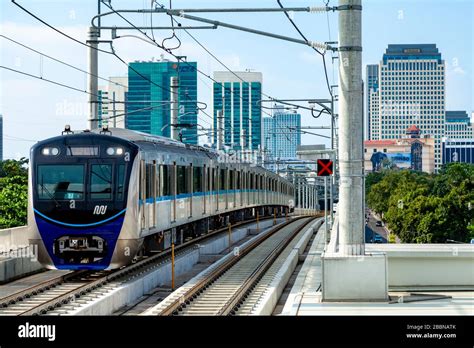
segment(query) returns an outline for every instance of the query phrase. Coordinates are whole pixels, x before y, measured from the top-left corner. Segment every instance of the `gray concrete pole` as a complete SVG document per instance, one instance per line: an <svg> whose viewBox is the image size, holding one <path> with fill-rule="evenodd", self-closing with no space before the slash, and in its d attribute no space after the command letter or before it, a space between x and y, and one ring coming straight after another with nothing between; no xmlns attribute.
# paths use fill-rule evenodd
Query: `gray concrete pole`
<svg viewBox="0 0 474 348"><path fill-rule="evenodd" d="M339 6L350 7L339 11L339 86L340 90L339 97L339 170L340 174L339 199L339 253L343 255L361 255L365 254L364 243L364 234L362 229L364 214L362 205L363 175L362 169L363 163L363 123L361 90L362 86L361 53L361 0L339 0Z"/></svg>
<svg viewBox="0 0 474 348"><path fill-rule="evenodd" d="M178 88L179 82L178 77L170 77L170 89L171 111L171 122L170 120L171 128L171 138L174 140L179 140L179 130L178 123L179 125L178 114L179 109L178 100L179 102L178 94Z"/></svg>
<svg viewBox="0 0 474 348"><path fill-rule="evenodd" d="M88 67L89 73L87 77L88 82L89 104L89 111L88 128L91 130L98 128L98 122L97 120L99 115L98 110L98 65L98 42L99 32L98 28L90 27L89 30L87 43L90 47L88 49L89 56Z"/></svg>
<svg viewBox="0 0 474 348"><path fill-rule="evenodd" d="M224 125L223 127L224 119L222 110L218 110L217 113L217 132L218 144L217 149L219 150L223 150L224 145Z"/></svg>

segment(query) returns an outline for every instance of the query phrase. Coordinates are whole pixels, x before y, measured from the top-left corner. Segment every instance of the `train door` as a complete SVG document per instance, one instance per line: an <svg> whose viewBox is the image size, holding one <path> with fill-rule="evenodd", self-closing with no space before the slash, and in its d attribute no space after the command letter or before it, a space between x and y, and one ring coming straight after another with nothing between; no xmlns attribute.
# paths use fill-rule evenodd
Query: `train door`
<svg viewBox="0 0 474 348"><path fill-rule="evenodd" d="M213 187L215 191L215 206L216 206L215 210L218 211L219 211L219 188L220 190L219 183L220 183L219 178L219 172L218 168L213 168L213 180L214 185Z"/></svg>
<svg viewBox="0 0 474 348"><path fill-rule="evenodd" d="M185 169L187 170L189 174L188 176L187 185L189 189L189 212L188 217L192 217L193 215L193 206L194 186L194 168L192 163L190 163L189 167Z"/></svg>
<svg viewBox="0 0 474 348"><path fill-rule="evenodd" d="M207 214L206 213L207 207L207 194L208 186L207 188L208 178L208 169L205 163L203 167L202 186L202 192L203 190L202 199L203 215Z"/></svg>
<svg viewBox="0 0 474 348"><path fill-rule="evenodd" d="M229 180L230 175L230 171L226 168L224 170L223 168L224 174L223 173L224 179L224 183L223 183L225 195L225 209L227 210L229 207L229 184L230 178Z"/></svg>
<svg viewBox="0 0 474 348"><path fill-rule="evenodd" d="M170 184L171 190L171 222L176 222L177 208L176 204L177 184L176 177L177 179L177 169L176 162L173 162L173 164L171 174L171 186Z"/></svg>
<svg viewBox="0 0 474 348"><path fill-rule="evenodd" d="M234 172L233 179L233 208L236 208L237 206L237 194L236 194L238 187L237 188L238 180L238 173L237 169L233 169L233 174Z"/></svg>
<svg viewBox="0 0 474 348"><path fill-rule="evenodd" d="M153 160L152 164L151 173L151 191L152 205L151 220L150 227L154 227L153 228L157 226L157 218L156 214L157 208L156 206L157 202L157 189L159 181L159 176L158 174L156 160Z"/></svg>
<svg viewBox="0 0 474 348"><path fill-rule="evenodd" d="M140 223L140 227L142 230L146 228L146 220L145 218L146 210L146 165L145 160L141 160L140 163L140 172L139 193L139 207Z"/></svg>

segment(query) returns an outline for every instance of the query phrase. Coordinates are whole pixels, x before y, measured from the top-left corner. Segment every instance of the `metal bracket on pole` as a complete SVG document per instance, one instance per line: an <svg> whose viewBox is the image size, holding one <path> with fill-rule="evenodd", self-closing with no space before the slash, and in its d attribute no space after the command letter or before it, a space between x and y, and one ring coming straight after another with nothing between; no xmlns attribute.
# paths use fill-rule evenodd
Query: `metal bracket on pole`
<svg viewBox="0 0 474 348"><path fill-rule="evenodd" d="M333 7L333 11L336 10L340 11L347 10L362 10L362 5L339 5L341 6L337 6Z"/></svg>
<svg viewBox="0 0 474 348"><path fill-rule="evenodd" d="M337 49L339 51L362 51L362 47L360 46L342 46Z"/></svg>

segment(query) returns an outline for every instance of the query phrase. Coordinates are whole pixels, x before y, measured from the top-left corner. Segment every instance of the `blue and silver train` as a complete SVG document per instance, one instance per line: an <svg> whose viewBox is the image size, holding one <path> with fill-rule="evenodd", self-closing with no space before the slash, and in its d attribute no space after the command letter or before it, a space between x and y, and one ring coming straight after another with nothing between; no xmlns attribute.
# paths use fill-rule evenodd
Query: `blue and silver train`
<svg viewBox="0 0 474 348"><path fill-rule="evenodd" d="M185 144L166 138L123 129L112 129L78 132L65 131L62 135L39 142L31 150L29 185L28 223L31 235L30 244L38 244L38 260L49 269L83 269L98 270L119 268L132 262L137 256L155 253L170 247L172 243L179 244L231 222L255 216L272 214L276 211L281 214L292 209L294 188L291 183L277 175L260 167L241 163L232 163L218 152L208 148Z"/></svg>

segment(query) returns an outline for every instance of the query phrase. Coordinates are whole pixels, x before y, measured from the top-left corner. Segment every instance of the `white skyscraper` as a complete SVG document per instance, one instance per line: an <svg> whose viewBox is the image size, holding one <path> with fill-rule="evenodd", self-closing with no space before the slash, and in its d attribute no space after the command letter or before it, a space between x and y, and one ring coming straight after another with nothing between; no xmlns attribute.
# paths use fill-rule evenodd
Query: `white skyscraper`
<svg viewBox="0 0 474 348"><path fill-rule="evenodd" d="M377 78L374 82L368 68L367 80L371 76L371 83L367 85L367 107L369 116L367 120L370 140L397 139L401 138L410 126L415 125L421 130L421 137L435 137L435 171L442 165L441 148L441 140L445 133L445 65L440 53L434 44L398 44L388 46L382 60L378 65Z"/></svg>
<svg viewBox="0 0 474 348"><path fill-rule="evenodd" d="M125 104L125 95L128 90L128 77L109 77L110 82L107 86L98 88L100 97L99 102L102 102L99 108L99 119L105 119L111 117L107 122L109 127L125 128L125 116L112 117L118 115L123 115L126 109ZM102 127L102 121L99 121L99 127Z"/></svg>

